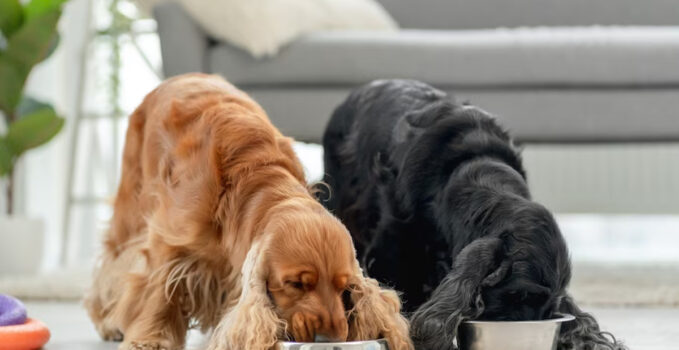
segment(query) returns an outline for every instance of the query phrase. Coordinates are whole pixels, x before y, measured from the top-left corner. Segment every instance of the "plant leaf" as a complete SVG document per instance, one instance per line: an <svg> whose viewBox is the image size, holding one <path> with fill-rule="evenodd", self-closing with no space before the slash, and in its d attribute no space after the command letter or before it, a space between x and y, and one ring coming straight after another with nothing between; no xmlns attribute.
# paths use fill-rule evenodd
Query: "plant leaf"
<svg viewBox="0 0 679 350"><path fill-rule="evenodd" d="M24 95L16 110L16 115L20 118L26 115L28 115L40 110L47 108L53 108L50 104L36 99L30 96Z"/></svg>
<svg viewBox="0 0 679 350"><path fill-rule="evenodd" d="M0 0L0 29L5 37L5 38L9 38L21 25L23 18L23 10L19 0Z"/></svg>
<svg viewBox="0 0 679 350"><path fill-rule="evenodd" d="M17 65L2 54L0 54L0 77L3 77L0 80L0 108L7 116L11 115L15 107L19 102L23 88L28 72L25 72L21 65Z"/></svg>
<svg viewBox="0 0 679 350"><path fill-rule="evenodd" d="M3 78L0 82L0 108L5 111L13 111L18 103L29 73L34 66L46 57L51 43L56 32L56 27L60 14L59 9L41 15L31 20L26 20L21 28L9 39L6 50L0 54L0 74Z"/></svg>
<svg viewBox="0 0 679 350"><path fill-rule="evenodd" d="M0 177L4 176L10 172L12 168L12 153L8 146L6 141L4 138L0 138Z"/></svg>
<svg viewBox="0 0 679 350"><path fill-rule="evenodd" d="M56 28L60 15L60 10L55 10L41 15L34 19L25 21L21 28L11 37L8 40L8 44L6 52L4 53L7 57L31 67L43 60L57 31Z"/></svg>
<svg viewBox="0 0 679 350"><path fill-rule="evenodd" d="M37 147L47 142L55 136L61 129L64 123L64 119L56 115L55 111L50 107L44 108L25 116L9 125L8 132L6 138L9 148L16 158L27 150Z"/></svg>
<svg viewBox="0 0 679 350"><path fill-rule="evenodd" d="M51 56L57 48L61 40L61 38L58 31L57 31L54 35L49 45L47 52L44 57L43 60L45 60Z"/></svg>
<svg viewBox="0 0 679 350"><path fill-rule="evenodd" d="M27 22L28 21L41 16L49 12L61 10L61 5L69 0L31 0L24 8L24 14Z"/></svg>

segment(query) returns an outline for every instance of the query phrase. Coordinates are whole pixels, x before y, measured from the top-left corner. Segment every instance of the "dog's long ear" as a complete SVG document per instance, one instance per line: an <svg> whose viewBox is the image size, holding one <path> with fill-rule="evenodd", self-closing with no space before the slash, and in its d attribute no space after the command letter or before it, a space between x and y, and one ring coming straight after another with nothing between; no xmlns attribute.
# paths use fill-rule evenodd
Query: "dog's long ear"
<svg viewBox="0 0 679 350"><path fill-rule="evenodd" d="M275 312L274 306L267 293L266 284L267 267L265 261L265 257L263 253L265 242L258 241L254 244L248 253L242 269L242 292L237 304L231 308L219 323L212 335L207 350L240 350L244 349L265 350L272 348L284 333L286 324Z"/></svg>
<svg viewBox="0 0 679 350"><path fill-rule="evenodd" d="M592 315L581 310L574 302L570 295L566 295L561 301L559 307L559 312L573 315L576 320L564 323L561 328L561 332L558 341L558 350L564 350L590 349L595 350L623 350L628 349L610 333L601 331L597 322Z"/></svg>
<svg viewBox="0 0 679 350"><path fill-rule="evenodd" d="M484 309L481 291L483 287L492 286L500 282L510 270L511 262L502 260L502 240L495 238L483 238L473 242L463 249L456 258L453 268L436 289L429 300L417 309L411 318L412 335L418 349L455 349L453 343L455 339L458 326L466 319L474 319L481 315Z"/></svg>
<svg viewBox="0 0 679 350"><path fill-rule="evenodd" d="M395 291L381 288L376 280L364 276L359 264L355 262L353 275L350 281L349 292L349 307L347 311L349 326L348 340L353 341L386 338L390 349L395 350L409 350L413 348L409 333L408 321L400 312L401 305L399 297Z"/></svg>

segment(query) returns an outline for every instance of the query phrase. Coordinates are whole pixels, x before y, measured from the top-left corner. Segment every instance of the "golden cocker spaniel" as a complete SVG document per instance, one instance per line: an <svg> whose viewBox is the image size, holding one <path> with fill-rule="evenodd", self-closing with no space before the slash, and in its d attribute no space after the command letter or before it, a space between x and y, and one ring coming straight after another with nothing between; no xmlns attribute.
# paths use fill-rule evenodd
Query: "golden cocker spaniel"
<svg viewBox="0 0 679 350"><path fill-rule="evenodd" d="M318 337L338 341L386 338L392 350L412 349L407 322L400 312L400 301L394 291L380 288L375 280L365 277L357 261L350 236L343 225L314 200L306 185L303 170L291 147L291 139L285 137L271 124L262 108L245 94L218 76L191 74L169 79L149 94L130 118L123 158L121 183L115 200L113 216L93 285L84 302L91 317L103 339L123 340L120 349L180 349L184 346L187 329L194 326L212 330L208 345L209 350L263 350L273 348L278 340L313 341Z"/></svg>

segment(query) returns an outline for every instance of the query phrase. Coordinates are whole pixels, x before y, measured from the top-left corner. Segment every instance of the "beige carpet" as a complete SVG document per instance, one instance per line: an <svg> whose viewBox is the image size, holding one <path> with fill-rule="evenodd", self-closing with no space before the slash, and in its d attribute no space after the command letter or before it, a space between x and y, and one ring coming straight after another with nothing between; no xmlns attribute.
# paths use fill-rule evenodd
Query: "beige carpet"
<svg viewBox="0 0 679 350"><path fill-rule="evenodd" d="M24 300L77 300L81 298L84 292L89 285L91 280L91 270L88 268L81 267L56 271L35 276L20 276L0 277L0 293L9 294Z"/></svg>
<svg viewBox="0 0 679 350"><path fill-rule="evenodd" d="M679 266L675 265L615 265L593 264L577 264L574 268L570 290L576 300L582 304L602 306L670 306L675 307L679 306Z"/></svg>

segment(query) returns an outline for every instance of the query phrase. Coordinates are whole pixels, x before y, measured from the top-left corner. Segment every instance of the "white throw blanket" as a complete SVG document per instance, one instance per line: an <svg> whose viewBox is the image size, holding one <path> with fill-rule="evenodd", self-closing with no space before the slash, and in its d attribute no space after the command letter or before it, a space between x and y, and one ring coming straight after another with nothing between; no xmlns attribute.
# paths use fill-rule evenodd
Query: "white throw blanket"
<svg viewBox="0 0 679 350"><path fill-rule="evenodd" d="M164 1L176 1L182 4L187 11L210 36L244 49L256 57L270 56L276 54L280 48L302 35L318 31L341 30L395 31L398 25L376 0L136 0L142 11L148 13L155 4Z"/></svg>

